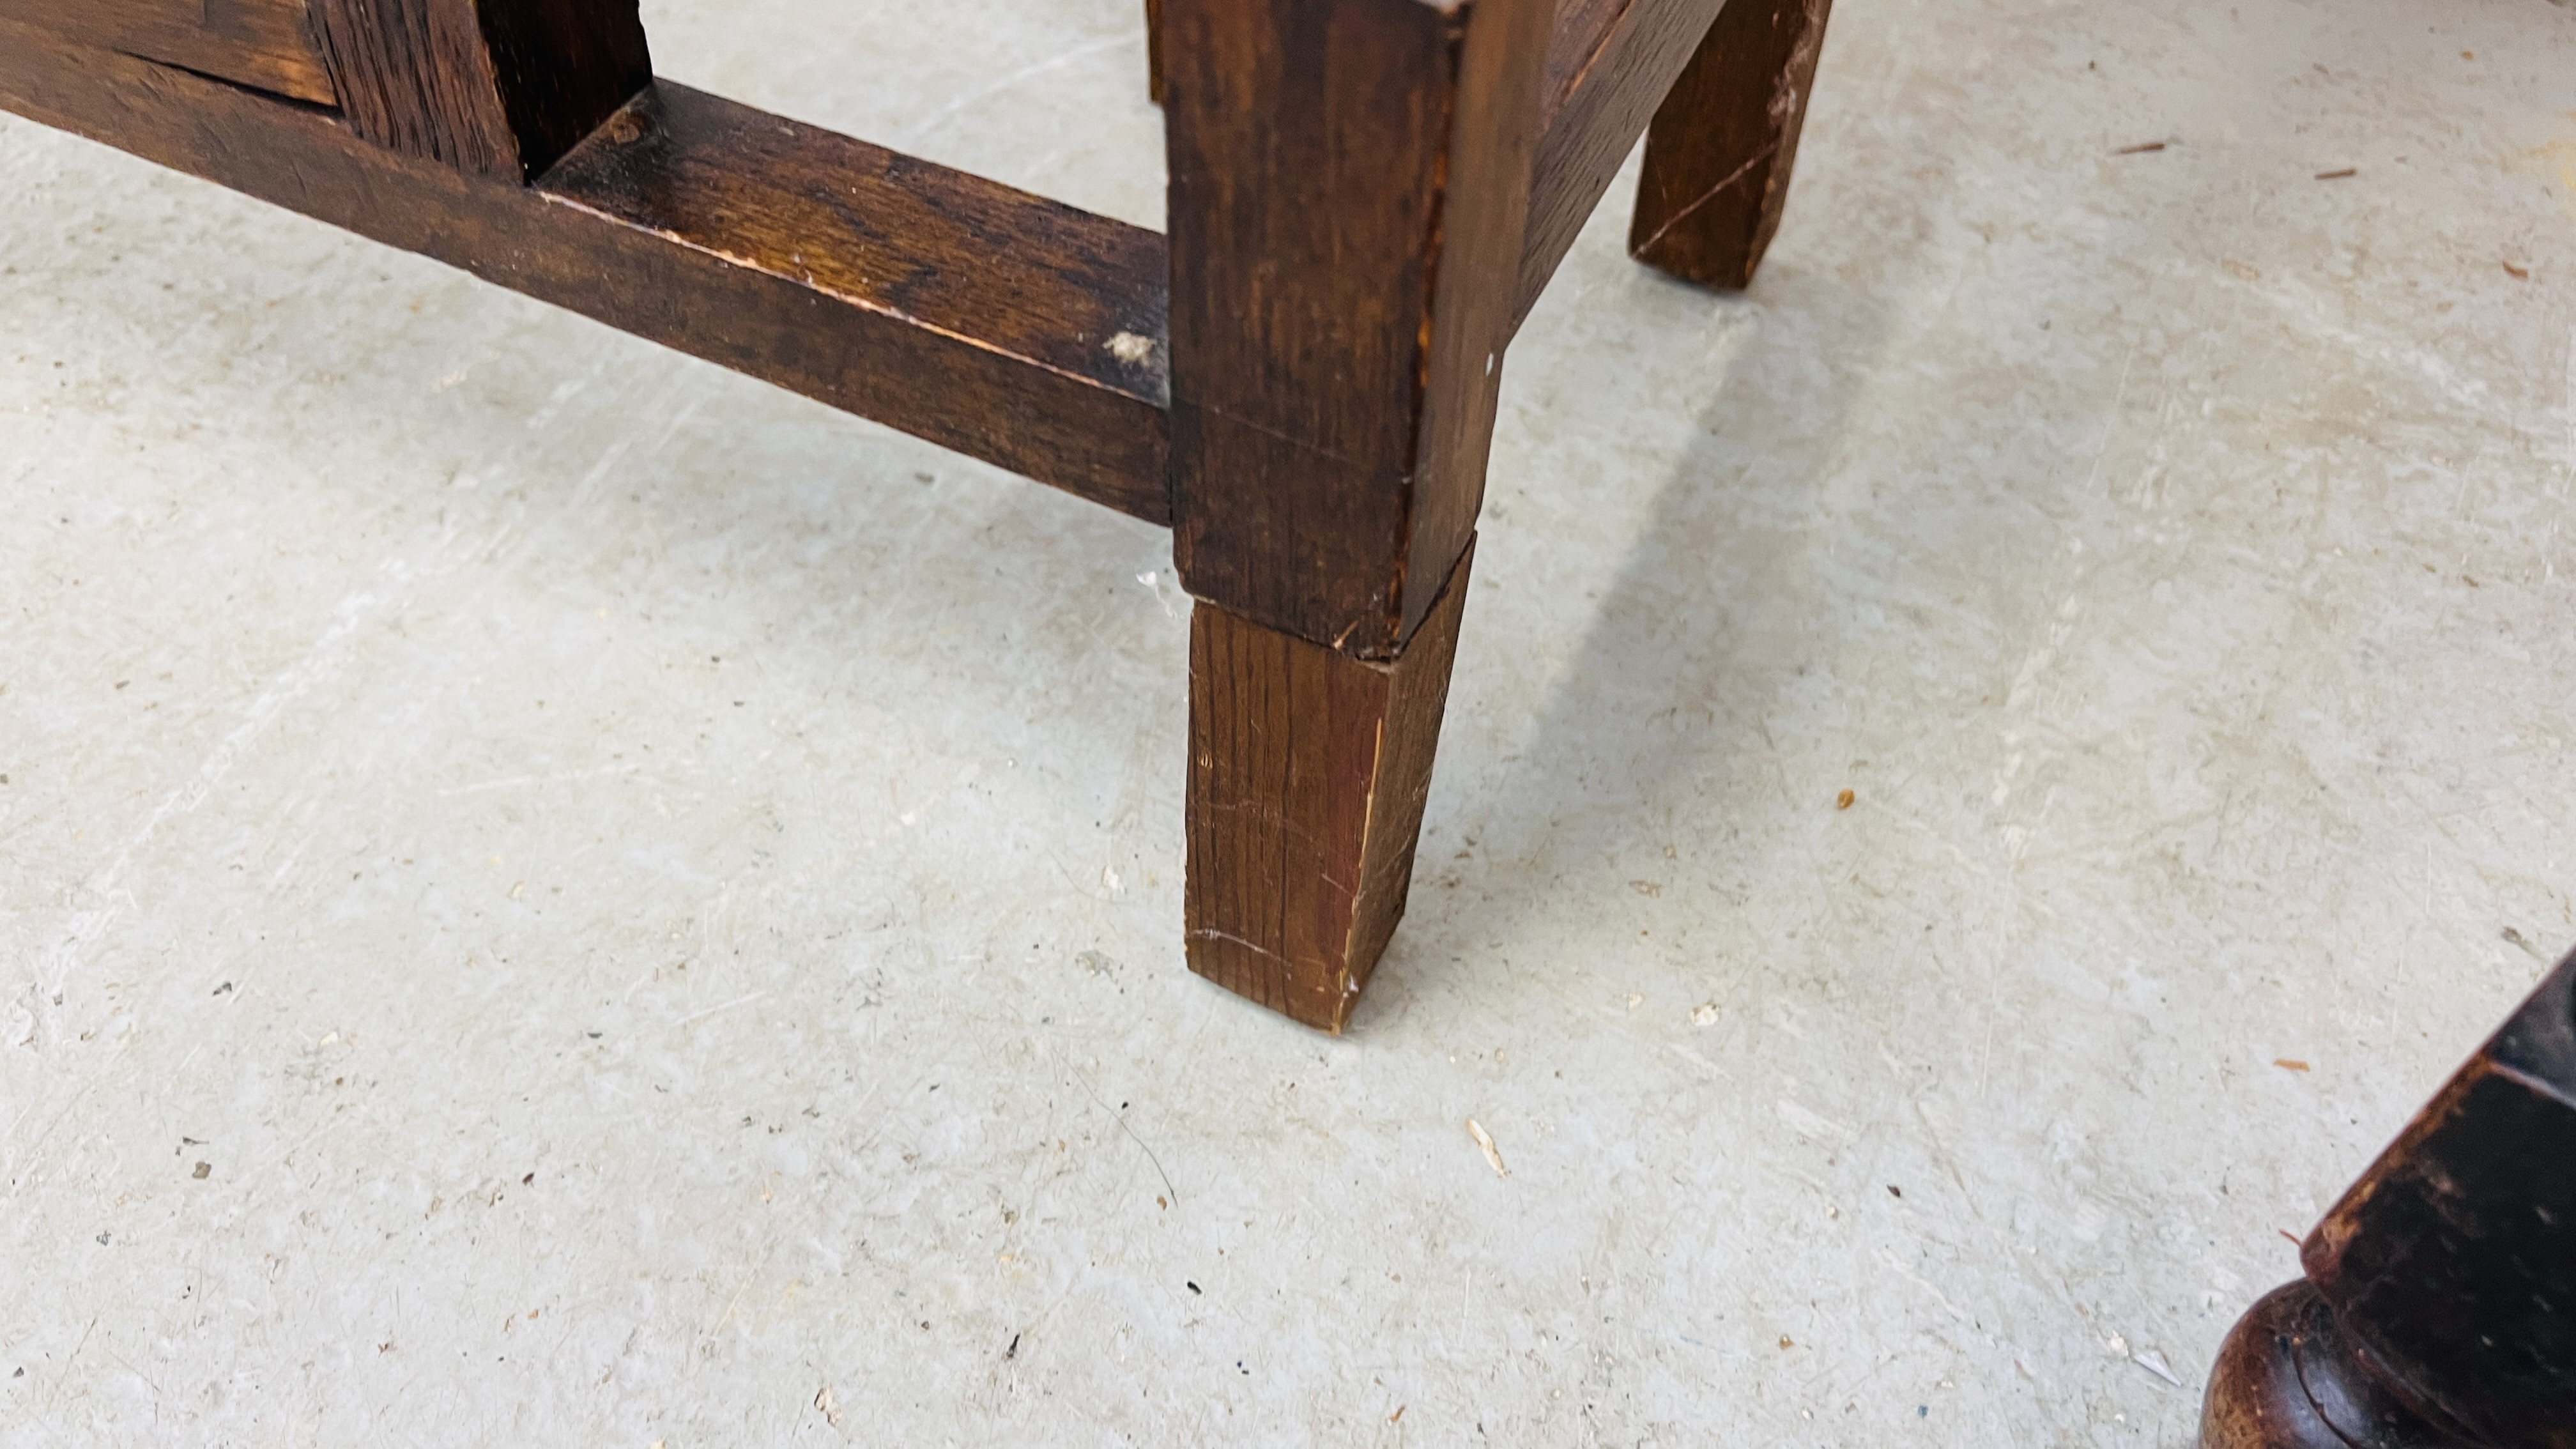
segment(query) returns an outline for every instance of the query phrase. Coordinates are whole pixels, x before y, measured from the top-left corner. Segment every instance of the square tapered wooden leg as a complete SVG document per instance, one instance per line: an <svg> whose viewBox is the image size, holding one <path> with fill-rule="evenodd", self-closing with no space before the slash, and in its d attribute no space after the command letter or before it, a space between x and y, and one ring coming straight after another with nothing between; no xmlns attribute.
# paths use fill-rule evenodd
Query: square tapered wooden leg
<svg viewBox="0 0 2576 1449"><path fill-rule="evenodd" d="M1256 623L1204 601L1194 605L1191 639L1191 762L1187 803L1186 952L1192 971L1308 1025L1339 1033L1403 912L1446 698L1473 547L1405 648L1393 661L1368 661Z"/></svg>
<svg viewBox="0 0 2576 1449"><path fill-rule="evenodd" d="M1710 287L1740 289L1748 285L1779 223L1830 7L1830 0L1729 0L1657 112L1649 129L1628 249L1633 257L1674 275Z"/></svg>

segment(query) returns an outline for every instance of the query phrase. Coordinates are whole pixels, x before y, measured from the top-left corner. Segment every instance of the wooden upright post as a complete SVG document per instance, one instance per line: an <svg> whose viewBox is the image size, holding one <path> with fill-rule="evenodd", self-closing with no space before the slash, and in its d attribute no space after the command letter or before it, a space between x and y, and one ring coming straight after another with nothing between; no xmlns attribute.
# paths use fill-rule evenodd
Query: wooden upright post
<svg viewBox="0 0 2576 1449"><path fill-rule="evenodd" d="M1195 598L1188 950L1193 969L1313 1025L1337 1031L1400 912L1463 596L1525 230L1550 4L1533 0L1161 0L1170 188L1173 501L1179 577Z"/></svg>
<svg viewBox="0 0 2576 1449"><path fill-rule="evenodd" d="M338 98L351 128L368 141L404 154L440 161L470 175L521 184L542 172L652 81L651 67L636 0L313 0L313 21Z"/></svg>

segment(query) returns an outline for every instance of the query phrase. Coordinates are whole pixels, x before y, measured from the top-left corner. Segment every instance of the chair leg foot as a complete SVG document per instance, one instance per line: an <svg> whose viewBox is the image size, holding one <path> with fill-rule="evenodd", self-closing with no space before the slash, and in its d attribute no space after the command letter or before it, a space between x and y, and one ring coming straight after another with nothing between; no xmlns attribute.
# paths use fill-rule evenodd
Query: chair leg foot
<svg viewBox="0 0 2576 1449"><path fill-rule="evenodd" d="M1187 796L1186 953L1192 971L1302 1023L1339 1034L1404 909L1464 602L1472 546L1408 645L1393 661L1370 661L1261 625L1203 601L1194 606L1191 636L1191 758Z"/></svg>
<svg viewBox="0 0 2576 1449"><path fill-rule="evenodd" d="M1632 257L1685 280L1724 290L1747 287L1779 223L1831 0L1729 0L1660 107L1649 129L1629 247Z"/></svg>
<svg viewBox="0 0 2576 1449"><path fill-rule="evenodd" d="M2268 1293L2241 1318L2223 1344L2207 1388L2199 1449L2470 1449L2463 1442L2436 1429L2382 1386L2335 1324L2331 1311L2312 1284L2302 1279Z"/></svg>

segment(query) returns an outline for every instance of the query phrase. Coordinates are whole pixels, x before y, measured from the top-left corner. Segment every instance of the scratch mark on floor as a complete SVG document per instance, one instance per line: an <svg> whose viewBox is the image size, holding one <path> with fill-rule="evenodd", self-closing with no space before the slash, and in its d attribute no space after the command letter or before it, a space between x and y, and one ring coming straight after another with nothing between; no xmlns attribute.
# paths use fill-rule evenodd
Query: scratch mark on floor
<svg viewBox="0 0 2576 1449"><path fill-rule="evenodd" d="M401 559L391 559L379 567L372 582L343 598L333 611L332 622L292 665L277 676L249 705L241 722L216 745L184 782L174 787L110 860L81 886L83 895L98 903L74 914L65 935L41 960L37 986L39 1003L49 1002L81 960L135 901L126 881L135 859L167 822L200 807L264 732L296 701L338 669L361 628L411 579L412 569Z"/></svg>

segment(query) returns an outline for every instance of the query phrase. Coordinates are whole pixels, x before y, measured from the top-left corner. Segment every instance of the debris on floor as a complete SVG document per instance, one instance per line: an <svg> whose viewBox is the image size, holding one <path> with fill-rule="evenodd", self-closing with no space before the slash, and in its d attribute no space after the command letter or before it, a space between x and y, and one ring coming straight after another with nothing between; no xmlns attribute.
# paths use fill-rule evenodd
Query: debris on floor
<svg viewBox="0 0 2576 1449"><path fill-rule="evenodd" d="M2183 1381L2173 1370L2160 1352L2152 1348L2139 1351L2133 1355L2132 1361L2175 1387L2183 1387Z"/></svg>

